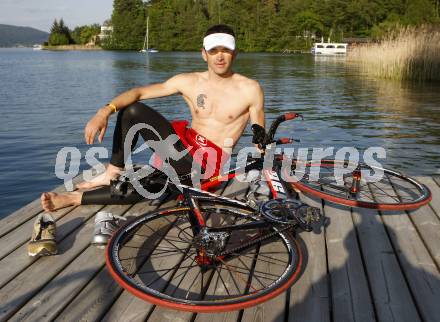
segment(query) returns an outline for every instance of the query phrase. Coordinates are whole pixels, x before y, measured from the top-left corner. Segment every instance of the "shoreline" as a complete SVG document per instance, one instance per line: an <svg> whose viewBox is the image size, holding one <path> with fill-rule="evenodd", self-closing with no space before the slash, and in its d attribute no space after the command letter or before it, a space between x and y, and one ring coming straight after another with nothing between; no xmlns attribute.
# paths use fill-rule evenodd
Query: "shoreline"
<svg viewBox="0 0 440 322"><path fill-rule="evenodd" d="M62 45L60 46L44 46L43 45L42 50L59 51L98 51L103 50L102 47L98 46L77 45Z"/></svg>

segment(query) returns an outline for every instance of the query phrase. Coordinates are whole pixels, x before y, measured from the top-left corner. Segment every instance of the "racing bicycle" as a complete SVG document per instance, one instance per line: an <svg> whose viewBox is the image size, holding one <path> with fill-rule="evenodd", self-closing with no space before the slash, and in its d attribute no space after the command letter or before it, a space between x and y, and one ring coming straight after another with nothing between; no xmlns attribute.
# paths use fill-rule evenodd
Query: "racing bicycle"
<svg viewBox="0 0 440 322"><path fill-rule="evenodd" d="M304 262L302 249L296 235L299 230L311 231L315 225L323 225L323 217L320 210L299 201L297 190L332 202L354 207L365 207L382 211L415 209L429 202L432 198L429 189L415 180L395 171L360 163L355 165L345 161L333 160L301 161L276 152L276 146L297 141L291 138L275 139L276 130L282 122L302 117L292 112L280 116L272 124L267 134L257 135L258 129L254 129L254 140L265 152L262 156L249 160L245 167L245 172L250 173L255 170L264 175L271 195L258 195L258 189L251 188L244 201L218 195L206 190L237 176L241 169L234 169L223 175L204 181L199 188L179 184L181 192L179 206L146 213L122 226L112 237L106 249L106 264L113 278L124 288L138 297L157 305L179 310L195 312L219 312L243 309L266 301L278 295L290 287L300 276ZM265 158L269 153L273 154L273 166L269 169L264 167ZM380 179L371 182L372 173L381 174ZM148 183L152 184L159 179L153 176ZM338 172L343 174L336 178Z"/></svg>

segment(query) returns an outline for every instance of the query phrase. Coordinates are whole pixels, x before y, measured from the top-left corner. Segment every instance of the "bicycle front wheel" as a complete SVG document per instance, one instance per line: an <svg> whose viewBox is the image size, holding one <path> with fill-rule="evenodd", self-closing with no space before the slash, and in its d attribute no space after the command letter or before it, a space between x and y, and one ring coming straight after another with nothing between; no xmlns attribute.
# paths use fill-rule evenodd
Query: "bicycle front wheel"
<svg viewBox="0 0 440 322"><path fill-rule="evenodd" d="M181 207L148 213L127 224L117 231L110 241L106 251L106 264L113 278L123 287L134 295L152 303L174 309L195 312L221 312L241 309L255 305L274 297L287 289L298 277L302 262L302 253L298 242L286 231L281 231L274 227L239 230L232 231L221 256L207 265L201 265L198 257L197 240L193 234L188 218L189 208ZM201 202L201 211L206 219L207 227L220 227L248 223L261 219L247 209L212 203Z"/></svg>
<svg viewBox="0 0 440 322"><path fill-rule="evenodd" d="M356 167L347 162L335 160L323 160L319 161L293 161L293 167L292 171L296 180L290 183L296 188L301 191L335 203L353 207L371 208L371 209L396 211L416 209L428 203L432 198L430 190L424 185L398 172L392 170L360 164ZM348 167L355 170L347 172Z"/></svg>

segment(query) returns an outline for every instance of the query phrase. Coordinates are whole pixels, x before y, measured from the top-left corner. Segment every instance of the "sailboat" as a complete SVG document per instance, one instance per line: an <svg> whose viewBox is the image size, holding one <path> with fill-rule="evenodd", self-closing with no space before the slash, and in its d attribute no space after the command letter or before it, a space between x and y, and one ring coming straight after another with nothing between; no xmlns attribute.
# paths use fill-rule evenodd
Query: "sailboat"
<svg viewBox="0 0 440 322"><path fill-rule="evenodd" d="M144 53L156 53L159 51L153 48L149 49L149 16L147 16L147 22L146 33L145 35L143 47L139 52Z"/></svg>

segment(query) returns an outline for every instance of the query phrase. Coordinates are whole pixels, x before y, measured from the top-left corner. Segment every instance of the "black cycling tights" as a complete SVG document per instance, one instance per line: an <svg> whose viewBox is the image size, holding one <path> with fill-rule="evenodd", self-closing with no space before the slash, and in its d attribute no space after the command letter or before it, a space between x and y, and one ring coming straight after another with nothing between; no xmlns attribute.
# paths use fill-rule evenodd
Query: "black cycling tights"
<svg viewBox="0 0 440 322"><path fill-rule="evenodd" d="M112 152L110 163L115 166L123 168L125 164L124 151L124 145L125 139L131 127L140 123L146 123L155 129L164 141L170 134L176 134L170 122L165 119L161 114L144 104L137 102L119 111L114 132ZM111 195L109 185L95 190L83 192L81 204L132 204L144 198L135 192L123 197ZM193 159L188 152L185 156L178 160L169 159L169 163L176 171L179 176L190 173ZM158 141L157 134L147 128L142 128L136 133L132 143L132 150L136 144L139 134L141 135L144 141L151 140ZM180 152L186 149L180 140L173 145L161 145L168 150L169 154L176 150Z"/></svg>

